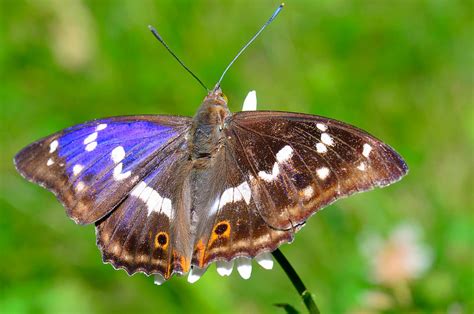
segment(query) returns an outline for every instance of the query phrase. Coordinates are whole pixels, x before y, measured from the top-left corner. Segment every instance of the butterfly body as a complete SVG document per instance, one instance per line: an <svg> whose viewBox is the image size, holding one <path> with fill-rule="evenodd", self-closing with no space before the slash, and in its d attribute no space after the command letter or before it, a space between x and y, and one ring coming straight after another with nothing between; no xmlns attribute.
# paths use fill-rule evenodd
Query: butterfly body
<svg viewBox="0 0 474 314"><path fill-rule="evenodd" d="M189 137L191 139L189 143L190 151L190 160L196 160L213 158L215 154L222 144L223 136L222 131L224 128L226 120L231 114L227 106L227 101L220 88L217 88L206 97L195 115Z"/></svg>
<svg viewBox="0 0 474 314"><path fill-rule="evenodd" d="M227 100L218 87L207 95L193 118L170 116L141 116L119 117L96 120L66 129L29 145L15 156L15 166L24 177L51 190L64 205L69 216L79 224L96 224L98 245L106 262L131 273L161 274L166 280L174 274L184 274L195 268L203 269L215 261L230 261L243 256L252 258L274 250L283 243L292 241L295 234L315 212L338 199L354 193L388 185L400 179L409 170L402 158L390 147L363 131L342 122L318 116L285 112L257 111L231 113L227 106Z"/></svg>

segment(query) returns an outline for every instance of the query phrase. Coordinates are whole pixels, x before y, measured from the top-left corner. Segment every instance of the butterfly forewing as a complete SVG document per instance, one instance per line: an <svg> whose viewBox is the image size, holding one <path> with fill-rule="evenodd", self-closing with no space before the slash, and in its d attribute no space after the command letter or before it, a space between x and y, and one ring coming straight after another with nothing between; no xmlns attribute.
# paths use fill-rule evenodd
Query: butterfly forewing
<svg viewBox="0 0 474 314"><path fill-rule="evenodd" d="M189 127L189 118L166 116L135 116L131 117L118 117L93 121L70 128L38 141L30 145L17 154L15 158L15 164L19 172L30 181L37 183L52 191L65 206L69 216L77 222L83 224L95 222L110 212L127 194L139 181L151 171L161 156L160 152L177 140Z"/></svg>
<svg viewBox="0 0 474 314"><path fill-rule="evenodd" d="M380 186L385 186L400 179L408 170L402 158L390 147L363 131L352 126L333 120L317 116L291 113L258 111L237 113L228 121L227 136L227 147L231 149L238 163L239 171L248 176L253 198L259 213L264 221L273 228L285 230L294 228L305 222L310 215L339 198Z"/></svg>

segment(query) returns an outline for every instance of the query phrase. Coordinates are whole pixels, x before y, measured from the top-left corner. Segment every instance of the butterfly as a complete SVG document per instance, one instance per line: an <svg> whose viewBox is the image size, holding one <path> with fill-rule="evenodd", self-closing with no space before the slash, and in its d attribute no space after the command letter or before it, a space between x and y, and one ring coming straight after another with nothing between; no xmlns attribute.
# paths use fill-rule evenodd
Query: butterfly
<svg viewBox="0 0 474 314"><path fill-rule="evenodd" d="M246 111L231 113L227 106L227 99L217 86L204 99L194 118L158 115L129 116L100 119L71 127L33 143L18 153L14 160L17 170L27 179L53 192L66 209L67 215L79 224L95 224L98 244L104 261L132 273L160 274L166 280L174 274L184 274L195 268L204 269L215 261L233 261L237 256L253 258L265 252L271 252L284 243L290 242L312 214L336 200L354 193L388 185L400 179L408 170L406 163L392 148L360 129L332 119L306 114L271 111Z"/></svg>
<svg viewBox="0 0 474 314"><path fill-rule="evenodd" d="M215 262L220 263L222 272L229 274L233 260L240 258L258 258L277 249L282 244L291 242L310 216L337 200L355 193L385 186L400 180L408 171L406 163L391 147L364 131L342 122L320 116L298 113L254 110L231 113L227 105L227 99L218 83L205 97L194 117L155 115L125 116L100 119L73 126L34 142L19 152L14 159L15 166L21 175L53 192L66 209L66 214L78 224L95 224L97 243L104 261L131 274L138 272L157 275L160 281L167 280L175 274L199 273ZM247 103L252 107L257 103L255 99Z"/></svg>

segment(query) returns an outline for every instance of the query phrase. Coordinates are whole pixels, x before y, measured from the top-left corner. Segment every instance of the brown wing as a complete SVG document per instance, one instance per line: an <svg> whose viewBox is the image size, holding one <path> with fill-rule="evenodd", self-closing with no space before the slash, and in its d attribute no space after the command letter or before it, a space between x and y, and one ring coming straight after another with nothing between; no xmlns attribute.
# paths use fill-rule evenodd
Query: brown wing
<svg viewBox="0 0 474 314"><path fill-rule="evenodd" d="M190 175L187 165L187 152L183 138L162 151L161 158L156 161L151 172L136 183L135 187L129 192L115 210L101 220L96 223L97 244L102 253L103 261L111 264L116 268L123 268L130 274L137 272L143 272L149 275L158 273L167 279L175 273L184 273L188 271L190 262L188 255L179 243L179 236L185 236L176 230L183 213L190 207L190 198L183 195L186 178ZM190 220L184 220L188 225Z"/></svg>
<svg viewBox="0 0 474 314"><path fill-rule="evenodd" d="M375 187L383 187L399 180L408 170L406 163L392 148L360 129L338 121L318 116L281 112L256 111L236 113L228 122L226 147L233 149L231 153L237 161L240 172L248 178L254 200L259 214L266 223L273 228L281 230L290 230L304 223L308 217L339 198L346 197L354 193L369 190Z"/></svg>
<svg viewBox="0 0 474 314"><path fill-rule="evenodd" d="M209 207L209 219L201 219L196 238L192 264L202 269L215 260L229 261L239 256L254 257L261 253L273 251L283 243L292 241L295 232L303 226L308 217L323 207L338 199L354 193L388 185L400 179L407 171L407 166L399 155L387 145L361 130L341 122L317 116L290 113L253 111L237 113L228 120L223 146L210 178L220 186Z"/></svg>
<svg viewBox="0 0 474 314"><path fill-rule="evenodd" d="M337 199L377 187L385 186L398 180L407 172L407 166L399 155L390 147L363 131L341 122L316 116L288 113L287 112L240 112L231 117L225 130L226 136L221 152L217 156L210 178L221 187L209 204L209 219L202 219L198 228L192 264L202 269L215 260L229 261L239 256L254 257L264 252L271 252L283 243L292 241L294 235L312 214Z"/></svg>
<svg viewBox="0 0 474 314"><path fill-rule="evenodd" d="M219 155L211 177L218 182L220 187L217 194L214 193L206 216L200 217L195 240L192 264L200 268L204 268L214 261L230 261L237 257L254 257L264 252L271 252L283 243L292 241L295 230L275 230L263 220L256 207L256 200L250 186L251 182L247 173L242 172L233 150L229 147L225 146Z"/></svg>

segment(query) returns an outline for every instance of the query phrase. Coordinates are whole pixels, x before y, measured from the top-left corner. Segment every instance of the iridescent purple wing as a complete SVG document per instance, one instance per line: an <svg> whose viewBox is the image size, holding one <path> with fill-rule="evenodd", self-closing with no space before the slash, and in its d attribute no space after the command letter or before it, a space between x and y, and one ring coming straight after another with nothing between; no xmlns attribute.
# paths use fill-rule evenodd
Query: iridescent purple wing
<svg viewBox="0 0 474 314"><path fill-rule="evenodd" d="M16 168L28 180L38 184L53 192L65 207L69 216L76 222L82 224L89 224L97 221L109 213L125 199L130 191L143 179L152 173L159 164L168 157L170 151L185 149L184 135L190 127L190 119L185 117L149 115L151 116L131 116L108 118L89 122L69 128L33 143L22 150L15 157Z"/></svg>

